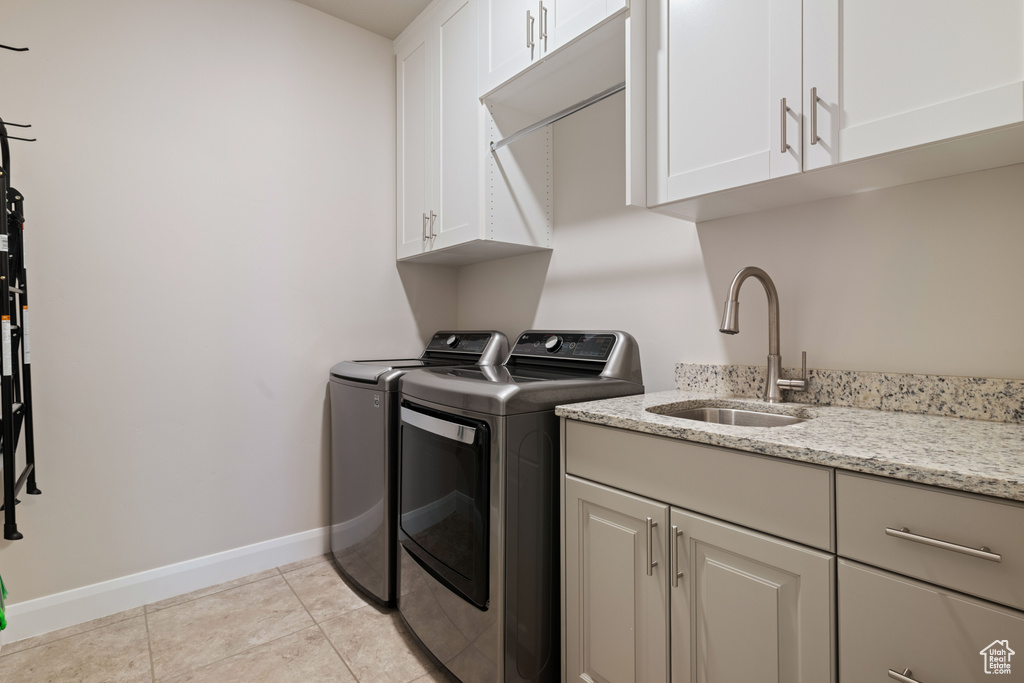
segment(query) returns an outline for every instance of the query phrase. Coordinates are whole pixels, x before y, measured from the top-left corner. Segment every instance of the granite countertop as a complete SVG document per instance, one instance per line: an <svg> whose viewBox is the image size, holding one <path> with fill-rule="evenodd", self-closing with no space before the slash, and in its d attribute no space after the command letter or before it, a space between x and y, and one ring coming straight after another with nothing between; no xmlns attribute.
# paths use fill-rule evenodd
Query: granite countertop
<svg viewBox="0 0 1024 683"><path fill-rule="evenodd" d="M561 406L556 409L557 415L566 418L843 469L1004 498L1024 502L1024 424L1018 424L855 408L792 403L769 405L757 399L727 397L692 391L675 390ZM684 403L689 407L711 404L814 418L794 425L768 428L730 426L674 418L645 411L648 407Z"/></svg>

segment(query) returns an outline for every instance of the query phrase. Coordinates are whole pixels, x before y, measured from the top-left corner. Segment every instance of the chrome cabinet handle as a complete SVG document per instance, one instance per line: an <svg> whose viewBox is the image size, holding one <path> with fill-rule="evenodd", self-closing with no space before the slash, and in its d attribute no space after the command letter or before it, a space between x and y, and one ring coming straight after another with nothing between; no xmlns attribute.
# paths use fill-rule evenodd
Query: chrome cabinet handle
<svg viewBox="0 0 1024 683"><path fill-rule="evenodd" d="M548 24L547 19L548 10L544 5L543 0L539 0L539 8L538 15L540 24L539 31L539 37L543 42L542 49L546 51L547 47L547 28Z"/></svg>
<svg viewBox="0 0 1024 683"><path fill-rule="evenodd" d="M647 536L646 540L647 560L647 566L646 570L647 576L653 576L653 568L658 565L657 561L653 560L653 529L657 526L657 522L650 517L646 517Z"/></svg>
<svg viewBox="0 0 1024 683"><path fill-rule="evenodd" d="M818 103L820 100L817 95L817 87L811 87L811 103L810 120L811 132L810 136L812 145L815 145L820 139L817 133L817 113Z"/></svg>
<svg viewBox="0 0 1024 683"><path fill-rule="evenodd" d="M905 527L895 529L886 527L885 531L886 535L927 545L956 552L992 562L1001 563L1001 555L992 552L989 547L974 548L912 533Z"/></svg>
<svg viewBox="0 0 1024 683"><path fill-rule="evenodd" d="M530 11L527 9L527 20L526 24L527 36L526 47L532 50L535 45L533 38L533 31L534 19Z"/></svg>
<svg viewBox="0 0 1024 683"><path fill-rule="evenodd" d="M422 238L424 242L428 240L427 228L428 217L426 211L422 215Z"/></svg>
<svg viewBox="0 0 1024 683"><path fill-rule="evenodd" d="M789 148L787 141L787 114L789 110L787 106L787 100L785 97L781 99L780 107L781 113L780 117L781 123L781 140L780 153L786 153Z"/></svg>
<svg viewBox="0 0 1024 683"><path fill-rule="evenodd" d="M672 583L673 587L678 587L680 578L683 578L685 572L679 571L679 558L678 554L679 538L683 535L683 531L679 529L677 525L672 525L672 542L673 546L671 560L670 572L672 575Z"/></svg>
<svg viewBox="0 0 1024 683"><path fill-rule="evenodd" d="M905 669L902 674L889 668L888 673L889 678L899 681L902 683L922 683L919 681L909 677L912 673L910 669Z"/></svg>
<svg viewBox="0 0 1024 683"><path fill-rule="evenodd" d="M435 221L437 217L437 215L432 209L429 213L429 237L434 238L437 236L434 230Z"/></svg>

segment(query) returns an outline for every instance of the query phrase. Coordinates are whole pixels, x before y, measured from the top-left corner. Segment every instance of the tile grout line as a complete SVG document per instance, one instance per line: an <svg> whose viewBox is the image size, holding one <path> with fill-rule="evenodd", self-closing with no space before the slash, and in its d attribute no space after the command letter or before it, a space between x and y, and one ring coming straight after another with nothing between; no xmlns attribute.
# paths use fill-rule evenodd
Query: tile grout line
<svg viewBox="0 0 1024 683"><path fill-rule="evenodd" d="M215 661L204 664L194 669L176 674L172 678L163 680L173 681L196 672L221 663L228 660L245 654L261 648L265 646L296 635L304 631L315 628L318 625L314 624L313 626L308 626L294 632L285 634L271 640L253 646Z"/></svg>
<svg viewBox="0 0 1024 683"><path fill-rule="evenodd" d="M4 652L0 651L0 658L14 654L16 654L59 642L66 639L74 637L123 622L135 617L125 617L125 618L81 631L56 638L28 647L12 652ZM147 617L147 639L148 637L148 614L154 613L182 605L188 604L197 600L224 592L228 590L256 582L256 580L250 581L229 588L225 588L203 596L165 607L164 607L150 611L145 608L156 603L147 603L140 606L142 609L142 615ZM278 571L279 575L281 574L280 569L275 566L274 570ZM80 624L75 624L65 628L73 628ZM16 643L22 641L14 641L8 645L13 645ZM132 608L124 612L128 612L136 608ZM40 634L40 636L33 636L36 637L40 637L47 634ZM101 617L97 621L105 618L107 617ZM172 596L170 599L177 596Z"/></svg>
<svg viewBox="0 0 1024 683"><path fill-rule="evenodd" d="M308 626L293 632L284 634L278 637L268 641L254 645L238 652L228 655L220 659L206 663L192 669L175 674L172 678L166 679L172 681L195 672L223 662L234 657L236 657L275 642L295 635L314 626L317 626L316 620L312 618L312 615L309 615L313 622L313 626ZM284 581L298 600L298 597L294 590L284 577L284 576L279 567L273 568ZM231 588L236 588L253 583L257 583L255 581L233 587ZM308 615L309 613L300 599L299 602ZM215 595L225 591L218 591L209 595ZM154 670L154 683L157 683L157 681ZM187 603L196 601L192 600L182 604L189 604ZM170 609L179 605L175 605L166 609ZM274 577L265 577L269 579ZM206 598L211 596L202 596ZM148 624L147 626L147 635L148 633ZM197 598L196 600L202 599L203 598ZM224 589L228 591L232 589Z"/></svg>
<svg viewBox="0 0 1024 683"><path fill-rule="evenodd" d="M145 609L147 607L158 603L149 603L143 607L145 613L154 613L194 602L198 600L225 592L232 589L258 582L264 579L253 579L255 580L245 582L225 588L194 598L170 605L166 607L157 608L150 611ZM264 570L264 572L259 572L248 576L255 576L270 570ZM170 600L181 596L171 596L173 597L165 599ZM273 577L264 577L268 579ZM232 583L230 581L223 583ZM205 590L201 588L196 590ZM158 602L164 602L164 599ZM273 568L279 571L278 568Z"/></svg>
<svg viewBox="0 0 1024 683"><path fill-rule="evenodd" d="M127 621L135 617L126 617L110 623L98 626L47 641L12 652L4 653L0 651L0 658L18 654L49 645L71 638ZM13 645L22 641L15 641L7 645ZM73 625L65 628L72 628L77 625ZM33 637L40 637L47 634L40 634L40 636ZM103 619L103 616L98 619ZM125 610L126 612L131 610Z"/></svg>
<svg viewBox="0 0 1024 683"><path fill-rule="evenodd" d="M148 622L148 615L143 609L143 615L147 639L147 646L149 654L151 676L151 680L156 683L154 656L153 658L152 645Z"/></svg>
<svg viewBox="0 0 1024 683"><path fill-rule="evenodd" d="M311 613L286 577L284 572L280 572L280 568L277 569L293 594L313 621L315 626L321 633L357 683L359 682L359 678L352 669L344 657L331 640L323 629L321 624Z"/></svg>

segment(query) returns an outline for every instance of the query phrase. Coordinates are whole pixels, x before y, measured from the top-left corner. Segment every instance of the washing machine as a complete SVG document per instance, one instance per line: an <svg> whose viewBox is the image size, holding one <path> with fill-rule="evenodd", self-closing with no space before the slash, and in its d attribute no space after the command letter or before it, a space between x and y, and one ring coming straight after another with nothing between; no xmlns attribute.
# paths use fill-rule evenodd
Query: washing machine
<svg viewBox="0 0 1024 683"><path fill-rule="evenodd" d="M437 661L464 683L554 683L560 679L559 496L560 450L559 421L553 410L557 405L643 393L639 351L634 337L619 331L536 331L523 332L503 366L436 368L408 374L401 378L398 532L400 558L397 609L412 633Z"/></svg>
<svg viewBox="0 0 1024 683"><path fill-rule="evenodd" d="M384 606L395 606L396 518L398 399L399 380L405 374L426 369L449 369L457 367L486 367L503 363L508 353L509 345L506 335L496 331L441 331L432 336L420 357L408 359L348 361L335 364L330 371L331 440L330 545L336 567L371 599Z"/></svg>

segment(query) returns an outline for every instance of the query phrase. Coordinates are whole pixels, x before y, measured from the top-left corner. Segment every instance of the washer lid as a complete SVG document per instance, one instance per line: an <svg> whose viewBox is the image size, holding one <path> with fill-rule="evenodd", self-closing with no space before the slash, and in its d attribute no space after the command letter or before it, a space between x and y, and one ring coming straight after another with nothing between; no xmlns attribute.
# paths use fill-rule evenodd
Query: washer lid
<svg viewBox="0 0 1024 683"><path fill-rule="evenodd" d="M347 361L338 363L331 368L330 374L332 378L375 384L381 382L381 378L397 370L406 371L422 368L450 366L460 363L455 360L415 359Z"/></svg>

